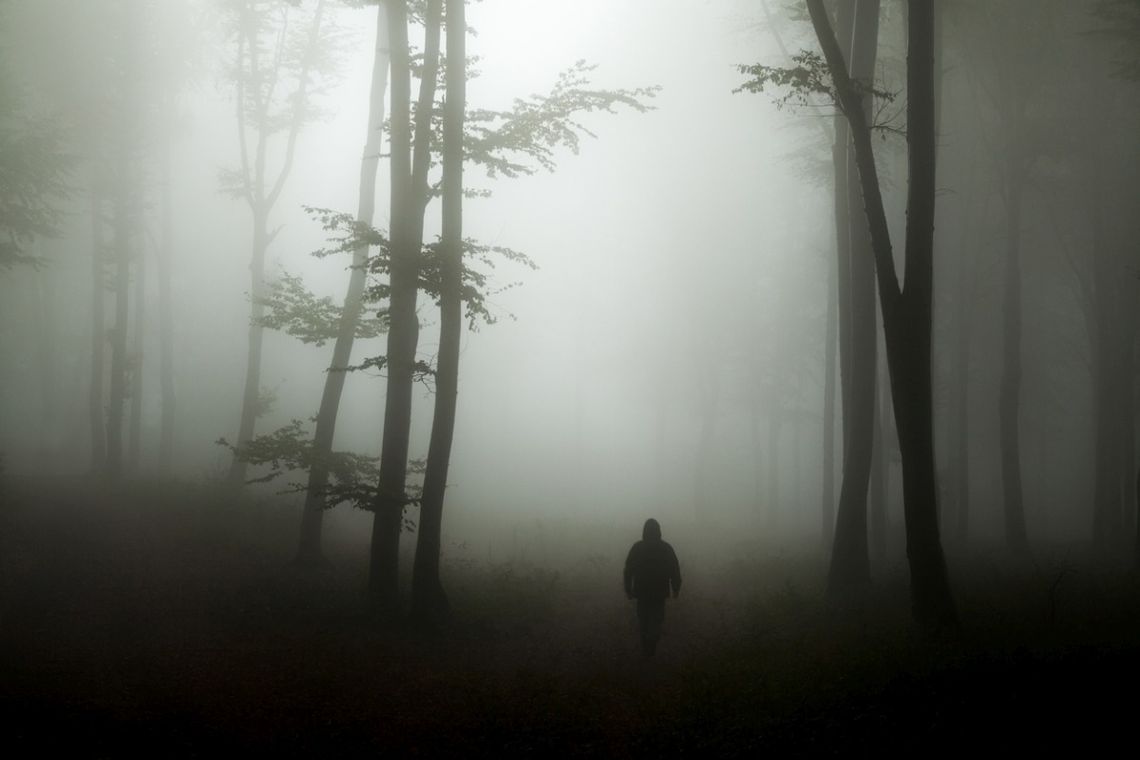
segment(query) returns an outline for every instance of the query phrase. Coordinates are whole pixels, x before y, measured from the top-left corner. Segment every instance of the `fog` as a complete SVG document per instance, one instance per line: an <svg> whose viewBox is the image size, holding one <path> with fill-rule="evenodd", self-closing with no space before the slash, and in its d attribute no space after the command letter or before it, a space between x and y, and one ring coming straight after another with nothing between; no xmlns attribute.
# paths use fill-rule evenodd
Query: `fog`
<svg viewBox="0 0 1140 760"><path fill-rule="evenodd" d="M472 8L472 53L480 58L469 96L473 107L504 107L515 97L548 89L562 70L581 59L598 67L590 74L601 87L661 86L649 114L593 114L582 120L598 137L584 139L578 156L559 150L556 171L512 180L471 179L495 195L469 202L465 221L472 237L525 252L540 268L496 271L496 285L519 284L490 299L501 322L464 336L462 393L449 498L458 510L495 508L533 516L578 514L635 519L649 510L692 520L703 369L720 365L713 464L716 493L705 497L725 519L754 511L754 459L748 424L750 343L756 345L768 372L781 365L800 378L802 398L765 403L765 407L799 404L804 430L781 444L789 460L800 457L800 479L787 485L787 529L812 529L818 521L799 517L817 501L818 405L820 374L796 342L822 354L821 309L827 230L793 220L806 207L826 201L826 189L801 182L787 154L801 139L767 101L731 94L740 79L733 65L772 47L740 7L714 2L697 14L681 6L657 9L650 24L644 7L536 10L525 3L494 3ZM193 39L201 74L189 91L179 95L172 171L175 345L179 419L174 460L179 477L208 479L226 467L229 453L212 442L235 431L246 346L249 210L218 192L218 171L237 164L238 147L221 41ZM16 271L6 276L6 358L28 353L38 336L15 330L39 281L51 278L59 331L48 350L71 357L56 392L72 403L26 398L42 392L33 362L7 361L4 445L10 468L34 468L45 455L71 471L84 471L85 346L89 223L76 208L59 238L38 243L51 265L39 273ZM369 9L336 9L336 21L347 33L339 64L343 76L318 100L327 117L307 127L298 140L295 165L271 223L283 230L268 253L269 271L299 274L315 294L341 300L346 277L343 260L314 260L324 234L301 206L353 209L375 26ZM272 411L257 422L261 432L315 413L328 352L272 332L265 338L263 384L278 397ZM384 388L376 378L351 378L337 430L337 446L376 454ZM38 3L5 10L44 27L28 56L48 54L59 16ZM423 457L430 418L428 395L420 392L411 449ZM155 438L159 399L154 382L144 385L144 432ZM693 35L724 40L698 59L678 52L679 41ZM425 308L422 355L433 355L432 314ZM158 10L203 15L211 22L209 4ZM149 335L142 362L156 365L155 335ZM383 353L381 338L356 353ZM46 426L42 407L63 407ZM386 227L383 190L376 224Z"/></svg>
<svg viewBox="0 0 1140 760"><path fill-rule="evenodd" d="M935 0L933 59L934 162L932 283L925 329L915 251L921 249L920 129L906 86L920 0L826 2L854 79L869 38L873 82L853 85L871 117L870 143L890 251L879 246L859 141L836 147L843 94L804 3L779 0L485 0L466 3L467 121L544 95L576 65L587 93L625 93L607 108L569 113L576 144L553 134L535 140L545 159L497 148L526 169L494 173L473 156L463 163L462 237L524 253L535 266L495 257L482 288L492 324L462 325L453 438L441 459L446 486L439 545L423 548L418 487L439 416L435 375L414 380L407 448L411 487L381 459L390 376L377 366L346 373L331 449L377 460L358 494L325 502L322 562L340 569L331 585L377 602L379 541L373 516L401 509L396 603L413 591L412 556L431 551L454 610L481 593L474 566L553 569L615 588L627 548L656 517L699 599L752 586L724 580L732 562L762 569L763 593L794 586L833 604L847 584L907 603L892 579L910 574L917 622L956 629L952 607L923 617L922 556L957 590L984 568L1012 562L1008 577L1060 583L1072 571L1126 573L1137 553L1136 360L1140 170L1137 4L1126 1ZM377 4L327 0L0 0L0 228L0 476L14 525L39 524L42 503L84 512L235 514L231 546L259 546L274 568L289 562L304 515L309 466L276 472L295 452L244 461L243 411L260 440L300 420L299 447L313 440L340 318L318 345L266 326L258 359L251 359L251 289L297 280L339 316L351 277L351 252L314 256L337 243L310 208L357 215L370 121L369 96L378 41ZM397 323L397 227L415 223L392 217L394 131L384 126L372 226L391 239L391 262L369 281L393 297L364 307ZM437 108L422 241L446 249L446 113ZM447 362L439 293L420 286L415 357L441 373ZM875 335L860 343L858 310L836 316L860 270L868 277ZM411 3L412 104L420 91L430 3ZM900 434L914 414L929 420L934 469L928 479ZM393 354L387 330L352 342L350 365ZM897 267L904 305L886 314L883 271ZM805 76L800 50L812 51L826 83L814 86ZM16 557L48 555L15 527ZM272 189L261 233L249 197ZM901 336L925 332L932 343L926 360ZM257 366L260 401L242 393L249 366ZM451 92L444 47L436 103ZM850 174L850 223L836 209ZM258 116L277 120L261 151ZM926 392L906 370L929 366ZM256 44L262 71L240 69ZM854 535L858 558L845 561L844 535ZM258 277L257 250L264 236L264 277ZM383 116L393 115L393 78Z"/></svg>

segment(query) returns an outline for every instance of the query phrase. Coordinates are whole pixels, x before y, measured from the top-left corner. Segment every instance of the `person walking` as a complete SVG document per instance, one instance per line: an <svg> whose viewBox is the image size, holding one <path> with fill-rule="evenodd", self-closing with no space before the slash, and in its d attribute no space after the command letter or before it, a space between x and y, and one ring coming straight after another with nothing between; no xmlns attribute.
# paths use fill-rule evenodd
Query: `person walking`
<svg viewBox="0 0 1140 760"><path fill-rule="evenodd" d="M660 526L657 520L650 518L644 523L642 540L633 544L627 557L623 576L625 593L629 599L636 599L640 638L643 654L648 657L654 654L661 634L666 599L671 595L676 598L682 585L678 559L673 547L662 539Z"/></svg>

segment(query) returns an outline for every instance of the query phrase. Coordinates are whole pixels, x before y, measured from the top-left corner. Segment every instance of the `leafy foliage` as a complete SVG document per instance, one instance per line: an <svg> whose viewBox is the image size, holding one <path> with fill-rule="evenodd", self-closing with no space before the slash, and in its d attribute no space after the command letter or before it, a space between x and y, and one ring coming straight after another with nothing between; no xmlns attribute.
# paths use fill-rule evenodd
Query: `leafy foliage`
<svg viewBox="0 0 1140 760"><path fill-rule="evenodd" d="M232 51L225 73L234 86L241 153L241 168L223 170L218 174L222 192L236 198L244 198L253 208L273 206L291 169L296 138L303 127L326 116L316 102L340 77L341 60L339 51L346 49L346 32L332 20L331 3L302 3L297 0L225 0L221 7L227 39ZM269 138L283 133L288 136L282 162L273 180L266 176L265 147ZM255 143L251 148L247 131L253 134Z"/></svg>
<svg viewBox="0 0 1140 760"><path fill-rule="evenodd" d="M738 72L751 78L735 89L733 93L747 92L754 94L762 94L767 86L785 90L782 96L775 98L776 105L781 109L789 103L805 106L810 104L812 96L823 96L830 102L838 104L838 98L826 63L817 52L801 51L792 56L793 67L780 67L757 64L737 66Z"/></svg>
<svg viewBox="0 0 1140 760"><path fill-rule="evenodd" d="M308 290L299 276L285 273L281 278L272 283L269 294L260 300L266 311L256 322L260 326L281 331L306 343L319 347L336 338L343 315L343 308L334 303L331 297L318 297ZM380 309L375 315L357 319L355 325L355 338L360 339L374 338L387 330L387 313Z"/></svg>
<svg viewBox="0 0 1140 760"><path fill-rule="evenodd" d="M317 451L312 435L301 420L293 419L288 425L255 437L240 448L222 437L216 443L231 450L237 459L251 465L269 467L269 473L247 481L251 483L269 482L288 474L294 477L280 493L303 493L307 491L307 472L319 462L326 465L330 480L317 494L323 508L330 509L344 503L370 512L377 499L378 458L345 451L333 451L323 455ZM422 486L413 482L407 489L405 505L418 505ZM409 474L422 475L424 467L423 460L413 460L408 467Z"/></svg>
<svg viewBox="0 0 1140 760"><path fill-rule="evenodd" d="M390 272L391 251L388 239L383 232L356 220L352 215L327 209L309 207L307 211L319 221L329 237L330 245L313 254L319 257L356 251L362 245L376 251L366 259L370 279L365 295L366 303L377 305L385 302L390 294L387 277ZM489 297L517 286L517 280L490 290L491 273L502 260L535 270L537 266L529 257L508 247L485 245L466 238L463 245L462 297L467 306L470 329L477 329L480 324L494 324L499 318L488 301ZM420 289L437 302L440 298L442 254L438 240L423 246L419 263Z"/></svg>
<svg viewBox="0 0 1140 760"><path fill-rule="evenodd" d="M559 75L549 94L516 98L510 110L473 109L466 114L465 160L484 168L489 177L531 175L542 169L551 172L555 167L554 157L557 149L566 148L577 155L582 136L597 137L580 119L581 115L596 112L615 113L620 106L644 113L653 109L645 101L656 96L661 88L655 86L632 89L603 90L591 87L589 75L596 67L580 60Z"/></svg>
<svg viewBox="0 0 1140 760"><path fill-rule="evenodd" d="M791 57L794 65L788 67L768 66L761 64L737 65L738 72L751 78L735 89L733 93L745 92L759 94L769 87L784 90L783 94L773 100L779 109L791 104L798 106L809 106L813 98L821 96L836 107L841 109L841 104L826 62L820 54L813 51L801 51ZM853 80L852 84L862 96L870 95L883 102L893 102L896 94Z"/></svg>
<svg viewBox="0 0 1140 760"><path fill-rule="evenodd" d="M38 237L50 237L56 233L61 217L59 202L71 195L67 179L74 160L62 150L62 136L53 122L28 118L19 114L24 102L19 93L0 77L0 270L16 264L37 264L37 258L27 253L27 247Z"/></svg>

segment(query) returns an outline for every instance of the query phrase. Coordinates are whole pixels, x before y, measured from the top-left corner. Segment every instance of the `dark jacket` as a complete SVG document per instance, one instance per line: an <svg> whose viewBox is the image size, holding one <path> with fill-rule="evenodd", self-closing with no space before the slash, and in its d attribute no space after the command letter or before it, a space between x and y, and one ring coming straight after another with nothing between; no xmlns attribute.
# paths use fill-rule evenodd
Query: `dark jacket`
<svg viewBox="0 0 1140 760"><path fill-rule="evenodd" d="M643 529L643 539L633 545L627 557L624 570L624 586L626 594L638 599L663 599L669 596L670 590L675 597L681 586L681 577L677 557L671 545L661 539L660 527L656 520L649 519Z"/></svg>

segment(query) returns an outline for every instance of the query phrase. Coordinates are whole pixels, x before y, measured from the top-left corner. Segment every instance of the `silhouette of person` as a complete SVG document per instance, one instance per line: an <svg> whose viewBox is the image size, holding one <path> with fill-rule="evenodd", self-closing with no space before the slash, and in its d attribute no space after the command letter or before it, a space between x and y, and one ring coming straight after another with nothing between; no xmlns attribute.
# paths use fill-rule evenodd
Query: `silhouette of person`
<svg viewBox="0 0 1140 760"><path fill-rule="evenodd" d="M658 522L651 518L644 523L642 540L634 543L627 557L624 569L624 587L627 597L637 600L637 611L642 649L645 656L652 656L655 651L663 623L665 602L671 591L673 598L677 597L681 584L679 564L673 547L661 539L661 529Z"/></svg>

